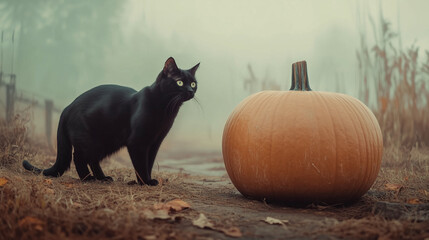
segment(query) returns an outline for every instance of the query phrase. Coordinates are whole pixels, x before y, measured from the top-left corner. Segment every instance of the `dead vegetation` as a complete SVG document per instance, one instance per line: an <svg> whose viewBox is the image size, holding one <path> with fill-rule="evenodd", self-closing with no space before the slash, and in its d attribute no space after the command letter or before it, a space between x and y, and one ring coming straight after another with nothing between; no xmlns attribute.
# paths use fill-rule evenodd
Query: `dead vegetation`
<svg viewBox="0 0 429 240"><path fill-rule="evenodd" d="M372 108L378 120L382 130L385 145L408 151L414 147L429 146L429 113L428 109L429 99L429 90L427 84L429 80L429 51L425 50L425 58L422 62L419 56L420 50L418 46L413 45L403 50L401 43L401 35L393 30L389 21L383 18L382 12L379 16L379 25L376 27L376 21L370 16L370 20L372 27L374 44L368 44L368 37L364 27L360 30L360 48L357 52L361 82L360 97L364 103Z"/></svg>
<svg viewBox="0 0 429 240"><path fill-rule="evenodd" d="M4 167L15 163L24 156L28 154L26 151L22 151L27 140L27 135L26 126L27 120L23 119L21 116L17 115L9 125L4 119L0 119L0 166Z"/></svg>

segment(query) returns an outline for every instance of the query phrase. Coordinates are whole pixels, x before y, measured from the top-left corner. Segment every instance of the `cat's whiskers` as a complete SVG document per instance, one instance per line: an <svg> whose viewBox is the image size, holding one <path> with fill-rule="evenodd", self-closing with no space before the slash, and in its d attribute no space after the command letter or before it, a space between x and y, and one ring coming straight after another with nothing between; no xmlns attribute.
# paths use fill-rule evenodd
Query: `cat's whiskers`
<svg viewBox="0 0 429 240"><path fill-rule="evenodd" d="M198 105L200 108L200 109L204 114L204 110L203 107L196 97L194 95L193 99Z"/></svg>

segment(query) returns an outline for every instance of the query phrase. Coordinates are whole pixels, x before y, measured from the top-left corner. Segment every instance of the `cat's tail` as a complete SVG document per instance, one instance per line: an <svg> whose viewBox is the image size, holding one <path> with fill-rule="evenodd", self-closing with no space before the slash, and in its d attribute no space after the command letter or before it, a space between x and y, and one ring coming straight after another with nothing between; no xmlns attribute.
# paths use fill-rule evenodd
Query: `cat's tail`
<svg viewBox="0 0 429 240"><path fill-rule="evenodd" d="M72 155L72 145L68 136L65 122L64 111L60 118L57 135L57 156L56 161L53 166L47 169L41 169L34 166L27 161L25 159L22 164L25 169L31 171L36 174L42 173L46 176L57 177L62 176L65 171L69 169L71 163Z"/></svg>

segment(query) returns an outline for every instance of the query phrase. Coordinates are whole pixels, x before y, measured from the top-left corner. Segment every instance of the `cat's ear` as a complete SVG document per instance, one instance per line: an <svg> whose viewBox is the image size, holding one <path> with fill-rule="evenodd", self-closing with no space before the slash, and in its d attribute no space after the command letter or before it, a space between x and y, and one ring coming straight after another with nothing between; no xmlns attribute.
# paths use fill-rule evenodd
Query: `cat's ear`
<svg viewBox="0 0 429 240"><path fill-rule="evenodd" d="M195 75L195 73L198 68L200 64L201 63L196 64L195 66L188 70L194 77Z"/></svg>
<svg viewBox="0 0 429 240"><path fill-rule="evenodd" d="M177 72L179 70L173 57L169 57L166 61L163 69L163 73L168 76L170 76Z"/></svg>

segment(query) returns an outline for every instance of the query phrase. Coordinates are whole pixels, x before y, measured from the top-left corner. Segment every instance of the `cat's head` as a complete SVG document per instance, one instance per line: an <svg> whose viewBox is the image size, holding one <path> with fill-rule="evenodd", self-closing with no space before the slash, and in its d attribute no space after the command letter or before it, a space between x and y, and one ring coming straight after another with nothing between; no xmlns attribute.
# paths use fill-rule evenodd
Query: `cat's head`
<svg viewBox="0 0 429 240"><path fill-rule="evenodd" d="M195 73L199 66L199 63L190 69L188 70L183 70L178 68L174 59L171 57L166 60L166 61L163 69L159 75L156 82L160 86L162 91L168 94L175 95L180 95L183 101L186 101L194 97L197 89L197 82L195 77Z"/></svg>

